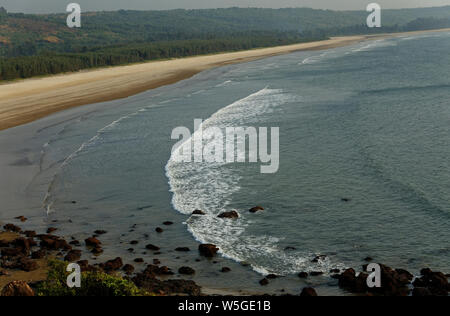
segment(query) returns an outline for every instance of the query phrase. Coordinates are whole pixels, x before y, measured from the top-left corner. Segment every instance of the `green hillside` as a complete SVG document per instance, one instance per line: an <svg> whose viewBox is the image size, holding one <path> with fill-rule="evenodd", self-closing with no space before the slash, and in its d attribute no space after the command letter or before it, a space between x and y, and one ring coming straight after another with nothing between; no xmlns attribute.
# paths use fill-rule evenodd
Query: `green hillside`
<svg viewBox="0 0 450 316"><path fill-rule="evenodd" d="M0 8L0 80L5 79L23 78L42 74L63 72L95 67L108 66L155 59L186 56L224 51L230 51L323 39L329 36L404 31L450 27L450 6L437 8L384 10L382 14L382 29L369 29L365 24L368 13L364 11L336 11L301 8L278 9L240 8L193 10L146 11L87 12L82 14L82 27L78 29L71 29L66 26L66 14L32 15L7 12Z"/></svg>

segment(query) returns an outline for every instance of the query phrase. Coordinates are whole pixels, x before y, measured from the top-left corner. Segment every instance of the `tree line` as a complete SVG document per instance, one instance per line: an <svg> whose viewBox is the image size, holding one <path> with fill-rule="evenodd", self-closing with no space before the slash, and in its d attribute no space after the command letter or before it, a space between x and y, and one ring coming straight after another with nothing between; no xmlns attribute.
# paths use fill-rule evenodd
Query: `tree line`
<svg viewBox="0 0 450 316"><path fill-rule="evenodd" d="M55 53L49 52L36 56L27 56L8 58L0 58L0 80L8 80L68 72L72 72L87 69L128 64L153 60L175 58L224 52L245 50L262 47L268 47L310 41L315 39L302 37L297 34L263 34L257 35L253 34L248 36L225 38L221 39L199 40L175 41L138 44L94 49L80 53Z"/></svg>

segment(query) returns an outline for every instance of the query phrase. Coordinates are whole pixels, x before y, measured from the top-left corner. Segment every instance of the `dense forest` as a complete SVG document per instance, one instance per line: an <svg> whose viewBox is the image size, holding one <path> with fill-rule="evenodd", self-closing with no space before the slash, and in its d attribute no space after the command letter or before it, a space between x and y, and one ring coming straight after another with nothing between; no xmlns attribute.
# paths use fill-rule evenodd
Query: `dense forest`
<svg viewBox="0 0 450 316"><path fill-rule="evenodd" d="M66 14L33 15L18 13L9 13L0 7L0 80L7 80L93 68L153 60L249 49L325 39L331 36L408 31L450 27L450 6L438 8L383 10L383 28L369 29L365 24L368 13L364 11L342 11L316 10L304 8L278 9L237 8L193 10L146 11L88 12L82 14L82 28L71 29L66 26Z"/></svg>

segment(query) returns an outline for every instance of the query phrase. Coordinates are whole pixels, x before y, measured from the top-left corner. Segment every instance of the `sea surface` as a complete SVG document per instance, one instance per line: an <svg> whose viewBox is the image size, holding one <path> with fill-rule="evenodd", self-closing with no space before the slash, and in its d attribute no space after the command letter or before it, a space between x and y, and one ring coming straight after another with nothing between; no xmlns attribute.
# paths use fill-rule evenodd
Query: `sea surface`
<svg viewBox="0 0 450 316"><path fill-rule="evenodd" d="M241 276L246 273L258 276L269 273L290 276L302 271L322 271L327 274L332 268L359 267L368 256L388 265L417 271L426 266L449 273L450 266L450 32L376 40L325 51L300 52L206 71L190 79L125 99L107 103L99 110L85 114L59 127L42 149L40 161L42 174L47 176L48 191L43 204L44 216L58 222L65 234L79 235L100 228L110 231L107 242L127 256L126 246L129 240L146 238L162 247L162 256L172 254L172 261L180 258L171 250L188 243L193 249L196 241L215 244L220 248L221 264L243 263ZM194 119L203 119L205 127L279 127L280 167L276 174L261 174L260 163L177 163L170 152L177 141L170 139L173 129L182 125L194 133ZM164 219L174 219L176 225L161 235L153 231ZM217 214L236 209L241 217L235 220L219 219ZM256 204L265 207L263 212L252 214L247 211ZM148 256L148 260L155 257L141 249L128 256ZM205 211L206 216L189 216L196 208ZM317 262L311 262L317 255L325 255Z"/></svg>

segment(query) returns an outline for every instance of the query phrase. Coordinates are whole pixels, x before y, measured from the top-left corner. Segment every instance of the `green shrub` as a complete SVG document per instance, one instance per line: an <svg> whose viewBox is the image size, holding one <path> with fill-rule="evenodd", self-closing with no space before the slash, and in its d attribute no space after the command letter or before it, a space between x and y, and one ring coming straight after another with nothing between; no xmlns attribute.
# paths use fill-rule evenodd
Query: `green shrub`
<svg viewBox="0 0 450 316"><path fill-rule="evenodd" d="M143 296L148 295L148 293L140 289L133 283L118 276L114 276L101 272L83 272L81 278L81 288L69 288L66 283L69 272L66 272L67 263L57 260L51 260L49 263L49 271L47 280L37 285L36 292L38 296Z"/></svg>

